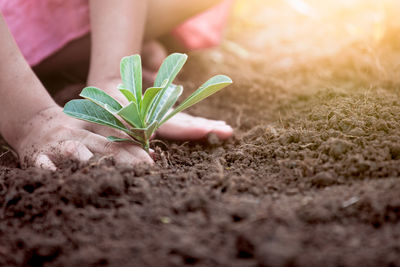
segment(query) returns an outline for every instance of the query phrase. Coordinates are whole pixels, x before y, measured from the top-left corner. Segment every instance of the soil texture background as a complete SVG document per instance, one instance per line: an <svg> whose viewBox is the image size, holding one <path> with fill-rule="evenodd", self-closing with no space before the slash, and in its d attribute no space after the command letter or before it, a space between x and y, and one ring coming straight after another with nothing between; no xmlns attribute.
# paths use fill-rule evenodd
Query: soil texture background
<svg viewBox="0 0 400 267"><path fill-rule="evenodd" d="M18 160L4 142L0 154L0 266L282 266L400 266L400 38L400 29L395 20L383 19L372 25L362 23L363 14L380 11L369 6L348 15L345 9L330 10L331 14L339 14L346 25L337 25L334 15L315 18L300 13L279 1L271 1L270 5L254 0L239 2L223 45L212 50L192 53L180 79L185 86L187 94L207 78L216 73L223 73L232 77L234 85L189 110L190 114L228 121L235 129L235 137L223 143L211 135L202 142L171 142L156 139L152 144L157 156L156 166L116 166L111 158L97 158L85 165L66 161L58 172L19 168ZM242 19L261 7L251 20ZM391 8L382 10L389 17Z"/></svg>

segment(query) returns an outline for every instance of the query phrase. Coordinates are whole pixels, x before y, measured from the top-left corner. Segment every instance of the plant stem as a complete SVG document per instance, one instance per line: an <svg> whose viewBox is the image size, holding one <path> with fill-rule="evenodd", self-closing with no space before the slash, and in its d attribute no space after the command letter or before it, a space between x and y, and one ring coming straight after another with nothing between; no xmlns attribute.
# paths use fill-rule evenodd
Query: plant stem
<svg viewBox="0 0 400 267"><path fill-rule="evenodd" d="M149 154L149 150L150 148L149 144L149 140L145 140L145 142L143 146L144 150Z"/></svg>

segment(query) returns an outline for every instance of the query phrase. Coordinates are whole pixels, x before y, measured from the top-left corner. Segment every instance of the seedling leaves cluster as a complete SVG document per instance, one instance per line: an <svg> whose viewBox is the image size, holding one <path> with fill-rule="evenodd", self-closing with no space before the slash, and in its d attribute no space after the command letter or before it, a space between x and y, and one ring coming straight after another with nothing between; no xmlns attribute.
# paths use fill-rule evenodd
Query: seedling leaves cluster
<svg viewBox="0 0 400 267"><path fill-rule="evenodd" d="M228 77L224 75L218 75L211 78L201 86L191 95L173 110L171 110L184 90L182 86L173 84L174 80L185 63L187 59L187 55L178 53L174 53L166 58L160 68L155 80L153 87L149 88L142 95L142 72L141 59L139 55L124 57L121 61L120 68L122 83L117 88L127 100L128 104L124 107L116 100L103 91L95 87L87 87L83 89L80 95L83 99L69 101L64 108L64 113L75 118L111 127L126 133L126 138L121 138L113 136L106 137L108 140L114 142L132 142L141 146L147 151L149 151L149 141L151 137L158 128L176 114L186 109L231 84L232 80Z"/></svg>

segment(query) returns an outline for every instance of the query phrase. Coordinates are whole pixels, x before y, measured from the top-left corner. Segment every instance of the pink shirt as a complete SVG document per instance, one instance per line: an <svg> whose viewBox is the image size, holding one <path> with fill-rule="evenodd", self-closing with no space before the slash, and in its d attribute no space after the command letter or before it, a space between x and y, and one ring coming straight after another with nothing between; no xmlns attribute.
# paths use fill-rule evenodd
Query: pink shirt
<svg viewBox="0 0 400 267"><path fill-rule="evenodd" d="M88 0L0 0L0 10L21 51L30 65L33 66L37 64L60 49L69 42L86 34L90 31ZM219 5L187 21L173 31L173 33L188 49L198 49L205 48L216 45L220 42L224 25L227 17L232 0L227 0Z"/></svg>

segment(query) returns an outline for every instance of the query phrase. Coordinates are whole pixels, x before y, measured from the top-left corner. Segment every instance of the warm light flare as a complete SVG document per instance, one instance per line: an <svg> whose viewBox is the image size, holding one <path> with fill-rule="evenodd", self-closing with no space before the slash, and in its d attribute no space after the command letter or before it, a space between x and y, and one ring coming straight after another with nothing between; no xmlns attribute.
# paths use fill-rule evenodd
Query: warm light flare
<svg viewBox="0 0 400 267"><path fill-rule="evenodd" d="M391 38L387 33L390 29L400 27L400 19L397 15L400 11L400 1L396 0L268 0L237 0L233 14L233 27L231 27L231 40L247 39L247 44L240 41L243 46L250 49L256 49L276 56L277 60L288 62L295 58L300 59L334 54L344 47L355 42L362 42L369 46L385 41Z"/></svg>

